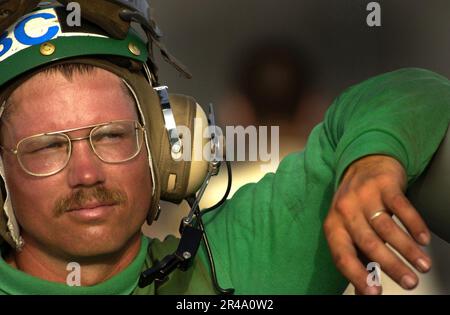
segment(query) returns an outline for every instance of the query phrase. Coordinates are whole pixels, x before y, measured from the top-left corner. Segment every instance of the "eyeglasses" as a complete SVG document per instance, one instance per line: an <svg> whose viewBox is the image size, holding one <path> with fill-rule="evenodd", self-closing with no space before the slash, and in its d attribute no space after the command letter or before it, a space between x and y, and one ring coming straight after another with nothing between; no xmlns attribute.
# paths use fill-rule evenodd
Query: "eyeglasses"
<svg viewBox="0 0 450 315"><path fill-rule="evenodd" d="M66 167L70 159L72 151L72 142L88 139L91 147L93 151L99 159L106 163L116 164L125 162L131 160L139 154L143 143L145 129L141 125L138 121L128 120L119 120L110 122L78 128L30 136L19 141L15 149L8 149L0 146L0 148L17 156L19 163L25 172L31 175L41 177L53 175L57 173ZM87 137L71 138L66 133L85 129L92 129Z"/></svg>

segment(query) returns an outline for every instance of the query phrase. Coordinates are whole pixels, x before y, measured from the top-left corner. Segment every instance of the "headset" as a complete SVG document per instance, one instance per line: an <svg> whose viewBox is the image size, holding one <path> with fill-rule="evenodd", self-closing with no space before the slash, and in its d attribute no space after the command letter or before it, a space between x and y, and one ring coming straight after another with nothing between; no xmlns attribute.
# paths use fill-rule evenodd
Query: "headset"
<svg viewBox="0 0 450 315"><path fill-rule="evenodd" d="M157 67L154 61L154 48L158 49L165 60L187 78L192 77L186 67L170 54L162 43L162 33L151 16L149 2L145 0L79 0L83 21L82 26L69 26L64 21L70 13L65 9L71 1L65 0L52 1L26 0L0 0L0 71L2 75L0 79L0 115L9 96L20 83L47 67L68 63L90 64L105 69L118 75L129 89L135 100L140 118L146 130L145 141L149 156L149 165L153 182L153 196L147 219L149 224L158 219L160 211L159 199L179 204L185 199L192 208L189 214L180 224L181 238L177 250L143 273L138 286L146 286L155 281L161 283L167 280L170 273L177 268L187 270L191 265L203 239L210 262L213 284L219 294L232 294L234 289L222 289L217 282L213 258L202 220L202 214L217 209L228 197L232 180L230 163L225 161L223 146L225 142L215 127L215 117L212 104L207 115L192 97L170 94L167 86L160 84ZM0 236L12 246L21 247L19 228L9 198L8 186L4 175L3 164L0 159L0 170L2 182L1 203L6 213L0 216ZM228 184L224 196L215 206L200 212L199 203L212 177L217 175L224 160L228 171ZM194 160L191 155L195 143L201 143L203 148L209 146L208 156ZM32 34L33 23L38 24L40 35ZM211 130L208 138L203 136L204 127ZM188 127L180 131L179 126Z"/></svg>

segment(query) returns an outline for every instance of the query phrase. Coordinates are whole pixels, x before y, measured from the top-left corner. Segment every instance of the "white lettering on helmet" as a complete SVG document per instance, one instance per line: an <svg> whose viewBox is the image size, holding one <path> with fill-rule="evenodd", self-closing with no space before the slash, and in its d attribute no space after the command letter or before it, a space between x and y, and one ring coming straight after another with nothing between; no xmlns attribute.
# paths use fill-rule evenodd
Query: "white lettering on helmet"
<svg viewBox="0 0 450 315"><path fill-rule="evenodd" d="M4 33L0 35L0 62L2 62L11 56L29 47L41 44L59 37L80 36L92 36L105 38L105 36L97 34L84 33L62 32L62 27L55 9L51 8L47 9L43 9L24 16L16 23L10 27Z"/></svg>

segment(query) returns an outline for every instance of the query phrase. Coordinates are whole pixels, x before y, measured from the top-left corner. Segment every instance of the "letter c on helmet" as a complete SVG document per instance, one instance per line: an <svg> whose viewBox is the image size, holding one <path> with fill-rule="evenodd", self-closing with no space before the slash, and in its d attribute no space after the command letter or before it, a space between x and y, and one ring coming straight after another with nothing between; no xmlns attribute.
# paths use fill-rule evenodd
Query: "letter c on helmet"
<svg viewBox="0 0 450 315"><path fill-rule="evenodd" d="M49 13L40 13L28 17L24 19L19 23L17 25L14 32L16 39L21 43L25 45L36 45L41 44L53 38L58 34L59 28L58 26L52 26L48 28L47 32L43 35L39 37L31 37L26 34L25 28L27 23L32 20L39 18L45 19L47 20L56 18L56 16Z"/></svg>
<svg viewBox="0 0 450 315"><path fill-rule="evenodd" d="M5 53L9 51L9 50L12 46L13 42L12 39L8 38L8 33L6 32L0 36L0 45L3 46L0 52L0 57L2 57Z"/></svg>

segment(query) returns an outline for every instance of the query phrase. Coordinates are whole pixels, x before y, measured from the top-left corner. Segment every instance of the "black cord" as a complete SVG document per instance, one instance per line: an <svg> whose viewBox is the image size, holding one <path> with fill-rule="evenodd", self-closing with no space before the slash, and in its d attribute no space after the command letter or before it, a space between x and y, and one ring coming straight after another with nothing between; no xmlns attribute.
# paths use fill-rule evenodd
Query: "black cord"
<svg viewBox="0 0 450 315"><path fill-rule="evenodd" d="M201 216L198 216L198 221L200 229L202 232L203 239L206 249L209 261L210 261L210 269L213 281L214 288L215 288L218 293L225 295L231 295L235 292L234 288L229 288L225 289L220 286L218 282L217 277L214 260L212 254L212 253L206 233L203 222Z"/></svg>
<svg viewBox="0 0 450 315"><path fill-rule="evenodd" d="M225 289L220 286L218 282L217 277L214 260L205 229L200 213L198 205L194 211L196 215L196 222L200 228L202 235L203 240L206 248L208 259L210 264L210 268L214 289L220 294L226 295L230 295L234 293L234 288ZM186 198L188 204L192 207L195 201L195 197Z"/></svg>
<svg viewBox="0 0 450 315"><path fill-rule="evenodd" d="M225 193L221 200L217 203L211 207L201 211L200 216L201 217L202 217L206 214L215 210L223 204L227 199L231 190L232 184L232 173L231 164L229 161L225 161L226 163L227 169L227 173L228 179L227 188Z"/></svg>
<svg viewBox="0 0 450 315"><path fill-rule="evenodd" d="M205 245L208 258L210 265L210 269L214 288L219 294L228 295L232 295L236 291L232 288L225 289L220 286L218 282L217 277L214 260L202 218L205 214L216 210L226 201L231 190L232 182L232 176L231 163L226 160L228 178L228 182L226 191L224 195L220 201L213 206L204 210L200 212L198 205L194 211L197 219L196 221L202 233L202 237ZM192 207L195 201L195 197L190 197L186 199L189 205Z"/></svg>

